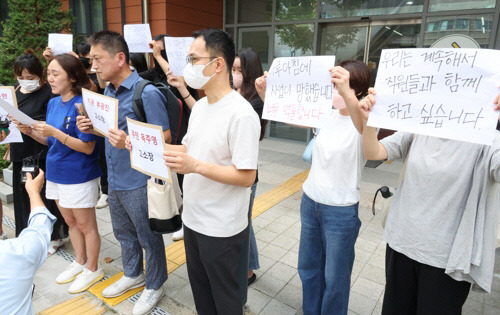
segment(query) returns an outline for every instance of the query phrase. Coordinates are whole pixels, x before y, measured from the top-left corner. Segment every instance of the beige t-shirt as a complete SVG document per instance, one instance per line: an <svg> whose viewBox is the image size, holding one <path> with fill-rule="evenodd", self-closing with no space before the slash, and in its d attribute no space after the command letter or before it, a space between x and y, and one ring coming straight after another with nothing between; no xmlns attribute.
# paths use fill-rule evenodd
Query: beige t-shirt
<svg viewBox="0 0 500 315"><path fill-rule="evenodd" d="M216 103L209 104L206 97L201 99L196 103L190 116L188 130L182 142L187 147L187 154L198 160L210 163L226 166L234 165L238 170L257 170L260 124L258 116L249 103L237 92L233 91ZM248 216L250 188L219 183L198 174L187 174L184 178L183 186L184 190L183 209L182 220L187 227L199 233L214 237L228 237L236 235L248 226Z"/></svg>

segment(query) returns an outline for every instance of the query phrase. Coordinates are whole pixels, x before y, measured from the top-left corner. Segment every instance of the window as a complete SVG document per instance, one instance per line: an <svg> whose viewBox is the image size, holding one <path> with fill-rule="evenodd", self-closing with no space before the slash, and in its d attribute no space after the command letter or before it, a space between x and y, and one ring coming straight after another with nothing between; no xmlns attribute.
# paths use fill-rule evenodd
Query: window
<svg viewBox="0 0 500 315"><path fill-rule="evenodd" d="M495 8L495 4L496 0L430 0L429 5L429 10L430 12L450 10L465 10L474 9L491 8Z"/></svg>
<svg viewBox="0 0 500 315"><path fill-rule="evenodd" d="M105 0L92 0L88 1L84 0L70 0L70 8L72 12L76 19L74 25L76 33L82 37L86 37L91 35L94 33L105 29L106 22L105 19Z"/></svg>
<svg viewBox="0 0 500 315"><path fill-rule="evenodd" d="M321 3L321 12L320 14L321 18L343 17L354 16L364 16L385 14L408 13L422 12L423 8L424 0L403 1L387 0L323 0Z"/></svg>
<svg viewBox="0 0 500 315"><path fill-rule="evenodd" d="M253 0L251 1L239 1L238 12L239 10L238 19L238 23L269 22L272 20L272 0Z"/></svg>
<svg viewBox="0 0 500 315"><path fill-rule="evenodd" d="M316 8L317 0L276 0L276 20L280 21L301 20L308 20L316 18Z"/></svg>

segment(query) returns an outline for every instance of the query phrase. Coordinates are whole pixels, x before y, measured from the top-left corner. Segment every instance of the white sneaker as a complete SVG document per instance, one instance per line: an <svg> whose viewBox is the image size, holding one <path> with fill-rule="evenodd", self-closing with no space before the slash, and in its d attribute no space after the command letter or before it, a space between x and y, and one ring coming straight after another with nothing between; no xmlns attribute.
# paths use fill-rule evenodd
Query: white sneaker
<svg viewBox="0 0 500 315"><path fill-rule="evenodd" d="M158 303L164 294L163 286L156 290L152 290L144 289L144 290L139 299L135 304L132 311L132 315L141 315L149 313Z"/></svg>
<svg viewBox="0 0 500 315"><path fill-rule="evenodd" d="M68 290L69 293L74 294L82 292L86 290L96 283L104 278L104 274L102 269L99 265L95 272L93 272L85 267L83 270L83 272L78 275L75 280L71 285Z"/></svg>
<svg viewBox="0 0 500 315"><path fill-rule="evenodd" d="M145 276L141 273L138 277L134 278L123 276L117 281L106 288L102 292L102 296L106 298L111 298L119 296L129 290L140 287L145 285Z"/></svg>
<svg viewBox="0 0 500 315"><path fill-rule="evenodd" d="M99 209L103 208L107 206L108 206L108 198L107 194L101 194L101 195L96 205L96 208Z"/></svg>
<svg viewBox="0 0 500 315"><path fill-rule="evenodd" d="M85 265L81 265L75 261L73 261L62 273L57 276L56 281L57 283L62 284L70 282L74 280L78 274L80 274L83 270Z"/></svg>
<svg viewBox="0 0 500 315"><path fill-rule="evenodd" d="M6 233L4 232L6 231L2 231L2 234L0 236L0 240L6 240L8 238Z"/></svg>
<svg viewBox="0 0 500 315"><path fill-rule="evenodd" d="M172 240L174 241L178 241L183 239L184 237L183 232L183 228L182 226L180 230L173 233L172 236Z"/></svg>

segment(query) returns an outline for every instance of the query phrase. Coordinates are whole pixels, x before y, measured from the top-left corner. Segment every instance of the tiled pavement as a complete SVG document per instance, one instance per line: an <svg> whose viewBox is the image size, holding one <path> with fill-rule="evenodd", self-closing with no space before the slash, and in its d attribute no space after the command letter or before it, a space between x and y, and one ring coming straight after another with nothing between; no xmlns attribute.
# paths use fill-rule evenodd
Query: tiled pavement
<svg viewBox="0 0 500 315"><path fill-rule="evenodd" d="M299 206L302 192L299 191L252 220L259 250L261 269L256 271L257 281L248 289L247 314L301 314L301 283L297 273L297 261L300 226ZM390 164L382 164L376 169L365 168L361 189L362 193L359 212L362 224L356 247L356 256L353 270L349 308L349 314L380 314L385 281L384 274L385 243L381 239L382 231L380 217L371 215L371 202L374 191L381 185L396 185L401 163L395 162ZM259 182L257 190L257 196L279 185L295 175L307 169L309 165L301 160L304 144L266 139L261 144L259 160ZM62 253L74 254L70 244L66 242L60 254L50 257L38 272L35 278L36 288L34 298L35 313L75 297L65 292L70 285L57 285L54 279L58 272L67 266L70 257ZM183 265L171 273L164 287L166 295L161 301L154 314L194 314L194 304L187 276L186 266ZM100 260L107 276L111 276L121 271L121 251L113 235L108 208L97 210L99 229L102 238ZM498 259L493 293L487 294L471 292L464 308L464 314L500 314L500 259ZM129 299L113 307L108 307L106 314L119 313L130 314L133 304ZM4 205L4 215L13 219L12 205ZM166 246L172 243L170 235L164 235ZM4 227L11 238L13 230L4 223ZM102 260L107 257L115 259L108 265ZM89 292L84 295L94 298Z"/></svg>

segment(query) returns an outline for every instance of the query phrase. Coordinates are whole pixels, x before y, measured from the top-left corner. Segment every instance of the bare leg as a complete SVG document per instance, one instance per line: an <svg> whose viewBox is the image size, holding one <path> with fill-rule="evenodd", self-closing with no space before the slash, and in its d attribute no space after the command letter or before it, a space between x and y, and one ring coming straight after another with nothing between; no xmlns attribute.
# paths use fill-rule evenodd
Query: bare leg
<svg viewBox="0 0 500 315"><path fill-rule="evenodd" d="M65 208L60 206L58 200L56 200L57 205L65 221L69 228L69 233L71 242L73 246L75 252L76 260L79 264L83 265L87 262L86 247L84 235L79 228L75 217L73 214L73 209Z"/></svg>
<svg viewBox="0 0 500 315"><path fill-rule="evenodd" d="M76 224L78 228L82 233L85 239L86 250L87 258L87 269L93 271L97 270L100 247L101 240L98 231L95 208L81 208L79 209L72 209L74 217L76 218Z"/></svg>

